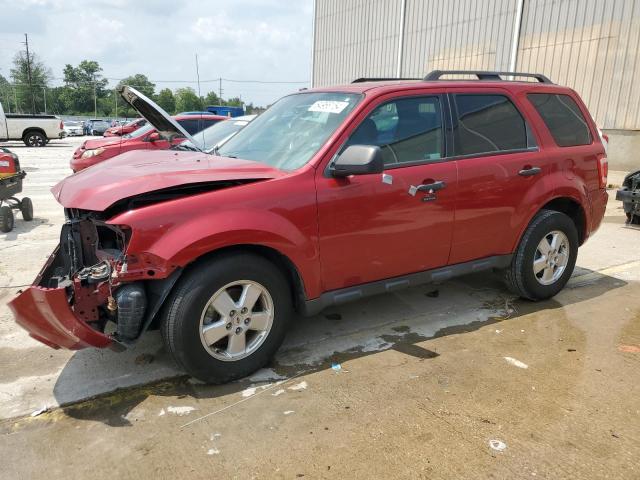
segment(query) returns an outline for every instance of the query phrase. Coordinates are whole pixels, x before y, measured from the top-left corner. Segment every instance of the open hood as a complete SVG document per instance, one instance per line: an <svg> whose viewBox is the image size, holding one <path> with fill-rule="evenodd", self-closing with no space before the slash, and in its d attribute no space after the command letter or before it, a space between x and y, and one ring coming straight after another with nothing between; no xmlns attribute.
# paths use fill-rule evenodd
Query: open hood
<svg viewBox="0 0 640 480"><path fill-rule="evenodd" d="M159 133L169 137L175 136L189 140L194 145L198 145L188 132L165 111L153 101L132 87L128 86L123 86L118 90L122 98L126 102L139 112L150 124L154 126Z"/></svg>
<svg viewBox="0 0 640 480"><path fill-rule="evenodd" d="M58 202L65 207L96 211L104 211L118 201L148 193L186 185L234 181L246 182L271 179L283 176L285 172L257 162L211 155L200 152L163 150L155 152L151 155L145 151L138 150L125 153L81 171L66 178L56 185L51 190Z"/></svg>

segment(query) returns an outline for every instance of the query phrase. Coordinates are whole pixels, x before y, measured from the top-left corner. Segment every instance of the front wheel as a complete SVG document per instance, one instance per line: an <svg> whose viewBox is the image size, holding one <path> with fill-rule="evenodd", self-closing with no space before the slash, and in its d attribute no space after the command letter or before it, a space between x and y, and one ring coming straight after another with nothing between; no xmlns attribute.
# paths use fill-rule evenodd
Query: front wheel
<svg viewBox="0 0 640 480"><path fill-rule="evenodd" d="M224 255L204 262L186 273L167 302L162 331L165 344L176 362L189 374L208 383L222 383L241 378L252 373L267 364L283 341L289 321L293 313L292 301L288 282L276 266L262 257L253 254L243 253Z"/></svg>
<svg viewBox="0 0 640 480"><path fill-rule="evenodd" d="M19 208L25 221L33 221L33 205L31 199L27 197L25 197L21 200Z"/></svg>
<svg viewBox="0 0 640 480"><path fill-rule="evenodd" d="M515 253L511 265L505 272L505 279L508 286L513 292L524 298L532 300L543 300L553 297L565 286L571 275L575 266L579 242L577 229L572 219L563 213L549 210L542 210L533 219L527 228Z"/></svg>

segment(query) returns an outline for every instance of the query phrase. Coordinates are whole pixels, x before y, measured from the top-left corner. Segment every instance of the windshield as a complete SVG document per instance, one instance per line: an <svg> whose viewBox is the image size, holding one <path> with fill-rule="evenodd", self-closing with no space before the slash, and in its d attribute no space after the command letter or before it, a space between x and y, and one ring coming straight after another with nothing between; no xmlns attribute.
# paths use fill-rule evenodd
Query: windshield
<svg viewBox="0 0 640 480"><path fill-rule="evenodd" d="M124 138L129 138L141 136L155 129L154 128L151 124L146 123L146 125L137 129L133 132L122 136Z"/></svg>
<svg viewBox="0 0 640 480"><path fill-rule="evenodd" d="M342 122L360 100L361 96L357 94L333 93L317 93L311 92L291 95L281 99L239 132L218 150L219 155L257 161L282 170L294 170L306 164Z"/></svg>
<svg viewBox="0 0 640 480"><path fill-rule="evenodd" d="M194 137L197 142L199 148L207 152L211 151L217 146L240 130L249 123L249 120L238 120L230 119L228 120L221 121L205 129Z"/></svg>

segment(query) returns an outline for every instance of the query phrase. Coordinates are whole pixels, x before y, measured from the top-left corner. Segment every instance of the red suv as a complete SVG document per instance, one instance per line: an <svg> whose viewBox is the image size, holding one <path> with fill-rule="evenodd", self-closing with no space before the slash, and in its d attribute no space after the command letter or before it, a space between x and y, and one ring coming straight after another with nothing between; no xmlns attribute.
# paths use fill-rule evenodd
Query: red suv
<svg viewBox="0 0 640 480"><path fill-rule="evenodd" d="M171 134L171 138L159 131L151 124L147 124L128 134L86 140L76 149L70 162L70 166L73 172L78 172L88 167L128 151L143 149L149 151L164 150L181 143L186 139L181 135ZM188 133L195 134L223 120L227 120L228 116L210 115L178 115L173 117Z"/></svg>
<svg viewBox="0 0 640 480"><path fill-rule="evenodd" d="M432 72L423 80L357 81L350 85L307 90L284 97L212 154L196 151L133 151L63 180L52 191L67 213L60 243L33 284L10 303L17 320L36 339L55 348L128 347L150 327L158 326L173 357L184 370L206 382L223 382L244 376L265 365L280 345L294 314L315 314L325 307L418 284L491 269L501 270L509 288L528 300L551 298L564 287L574 268L578 248L599 227L606 206L607 158L595 125L578 94L539 75L492 72L462 72L479 80L443 80L453 72ZM150 100L127 86L121 94L152 123L186 136L179 125L155 111ZM506 75L527 81L505 80Z"/></svg>

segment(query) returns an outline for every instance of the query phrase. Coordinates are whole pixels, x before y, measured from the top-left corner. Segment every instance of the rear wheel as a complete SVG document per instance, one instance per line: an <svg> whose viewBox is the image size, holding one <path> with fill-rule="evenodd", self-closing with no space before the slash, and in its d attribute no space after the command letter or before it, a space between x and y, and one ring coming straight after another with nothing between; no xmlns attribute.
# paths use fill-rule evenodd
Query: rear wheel
<svg viewBox="0 0 640 480"><path fill-rule="evenodd" d="M31 132L27 132L24 137L23 141L27 147L43 147L47 144L47 139L45 135L39 132L33 131Z"/></svg>
<svg viewBox="0 0 640 480"><path fill-rule="evenodd" d="M14 218L12 210L9 206L2 206L0 209L0 231L5 232L5 233L9 232L13 229L14 225Z"/></svg>
<svg viewBox="0 0 640 480"><path fill-rule="evenodd" d="M31 199L25 196L20 202L20 209L22 216L25 221L29 221L33 220L33 205Z"/></svg>
<svg viewBox="0 0 640 480"><path fill-rule="evenodd" d="M527 228L513 258L511 266L506 270L505 279L508 286L513 292L524 298L532 300L541 300L549 298L555 295L565 286L573 271L577 257L578 243L578 235L576 227L571 218L560 212L547 210L543 210L536 215Z"/></svg>
<svg viewBox="0 0 640 480"><path fill-rule="evenodd" d="M208 383L222 383L243 377L264 366L276 352L283 340L288 323L293 313L292 301L288 283L277 267L267 260L257 255L244 253L225 255L205 262L186 273L167 302L166 313L163 323L162 332L165 343L176 362L189 374Z"/></svg>

